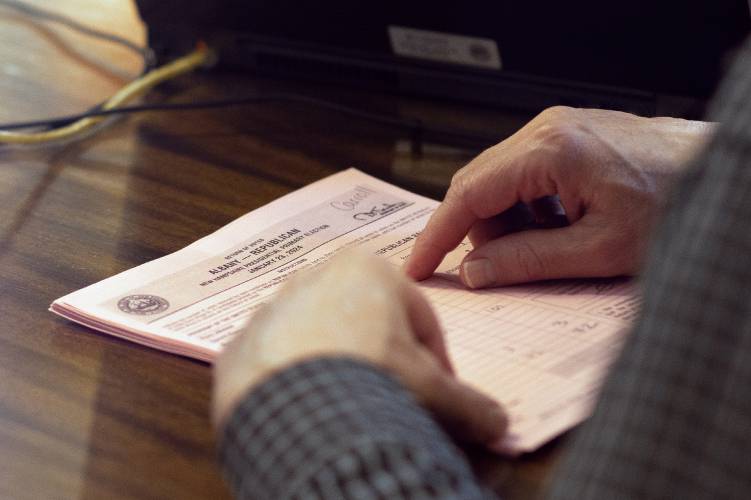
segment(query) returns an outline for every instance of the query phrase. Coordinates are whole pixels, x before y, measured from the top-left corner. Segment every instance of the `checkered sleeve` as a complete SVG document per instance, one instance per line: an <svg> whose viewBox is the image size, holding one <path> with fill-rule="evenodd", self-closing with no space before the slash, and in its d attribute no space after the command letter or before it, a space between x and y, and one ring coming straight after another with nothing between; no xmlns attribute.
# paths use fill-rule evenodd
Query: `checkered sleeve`
<svg viewBox="0 0 751 500"><path fill-rule="evenodd" d="M432 419L394 378L366 363L344 358L320 358L298 364L274 375L249 394L234 411L223 432L220 445L220 459L228 481L238 499L380 499L489 498L489 494L478 485L464 457Z"/></svg>
<svg viewBox="0 0 751 500"><path fill-rule="evenodd" d="M605 384L595 413L579 432L561 467L550 495L554 499L750 498L751 490L751 327L751 43L747 44L714 101L711 118L722 123L714 139L673 195L674 200L655 240L650 262L644 276L644 304L641 317Z"/></svg>

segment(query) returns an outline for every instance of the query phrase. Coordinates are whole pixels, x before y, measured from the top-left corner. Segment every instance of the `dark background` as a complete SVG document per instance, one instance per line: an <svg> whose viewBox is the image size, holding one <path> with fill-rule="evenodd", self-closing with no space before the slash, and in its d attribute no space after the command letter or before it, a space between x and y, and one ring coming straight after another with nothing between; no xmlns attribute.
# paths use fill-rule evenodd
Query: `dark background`
<svg viewBox="0 0 751 500"><path fill-rule="evenodd" d="M232 68L362 84L465 100L484 100L507 106L518 104L533 111L554 104L620 108L650 115L660 111L659 97L678 96L700 101L680 108L666 108L674 114L701 115L703 102L711 95L726 66L728 56L750 30L749 4L744 0L723 0L711 2L659 1L606 2L587 0L560 2L511 2L480 0L451 3L422 1L398 2L263 0L249 1L231 0L187 2L172 0L138 0L139 10L149 29L150 41L164 57L184 51L198 38L216 41L222 50L221 62ZM493 39L498 43L503 63L501 72L393 57L387 34L389 24ZM403 85L404 75L417 71L427 72L433 84ZM295 55L286 52L284 57L254 47L257 43L292 48ZM524 98L525 85L528 95L543 90L551 95L546 99ZM513 92L515 97L503 100L487 86L495 87L497 92ZM338 63L318 60L315 54L325 54L338 59ZM364 69L363 61L379 64ZM565 93L572 88L579 90L576 94ZM180 16L174 16L179 3Z"/></svg>

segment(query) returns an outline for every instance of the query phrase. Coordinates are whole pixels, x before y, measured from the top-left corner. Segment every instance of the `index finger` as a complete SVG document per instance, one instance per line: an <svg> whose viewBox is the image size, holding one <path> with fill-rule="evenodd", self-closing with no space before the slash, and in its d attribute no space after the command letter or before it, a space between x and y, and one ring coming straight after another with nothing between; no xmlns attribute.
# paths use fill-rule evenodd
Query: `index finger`
<svg viewBox="0 0 751 500"><path fill-rule="evenodd" d="M520 166L506 150L506 142L483 153L473 160L454 177L444 200L432 215L423 231L418 237L404 271L415 280L425 279L432 275L447 253L455 249L478 220L496 215L519 201L519 194L527 189L523 186Z"/></svg>
<svg viewBox="0 0 751 500"><path fill-rule="evenodd" d="M438 207L430 218L426 226L416 241L411 254L405 266L405 272L414 279L421 280L430 276L442 261L446 254L458 246L478 219L459 197L455 196L450 188L444 201Z"/></svg>
<svg viewBox="0 0 751 500"><path fill-rule="evenodd" d="M542 148L534 141L528 144L515 139L516 135L483 153L462 169L463 175L455 176L444 200L432 215L425 228L417 240L404 270L413 279L421 280L429 277L440 264L446 254L458 246L476 222L496 215L510 208L520 201L529 202L544 196L560 194L563 206L567 201L558 189L560 163L566 161L549 148ZM569 173L569 184L576 184Z"/></svg>

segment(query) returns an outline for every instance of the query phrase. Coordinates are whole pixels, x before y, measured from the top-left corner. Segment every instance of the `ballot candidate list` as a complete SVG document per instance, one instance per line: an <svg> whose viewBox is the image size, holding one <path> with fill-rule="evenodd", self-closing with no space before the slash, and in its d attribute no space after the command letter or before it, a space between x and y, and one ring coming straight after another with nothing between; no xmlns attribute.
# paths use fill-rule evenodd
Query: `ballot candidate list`
<svg viewBox="0 0 751 500"><path fill-rule="evenodd" d="M91 327L160 349L210 361L241 329L289 276L325 263L336 253L356 247L400 266L409 255L415 240L438 203L350 169L308 186L252 212L182 250L133 269L55 301L51 310ZM434 277L419 284L442 322L450 355L461 378L500 401L509 413L511 428L497 450L512 454L532 450L587 417L605 372L618 350L629 322L639 308L639 300L628 280L570 280L475 291L465 289L457 279L458 265L471 247L467 240L445 258Z"/></svg>

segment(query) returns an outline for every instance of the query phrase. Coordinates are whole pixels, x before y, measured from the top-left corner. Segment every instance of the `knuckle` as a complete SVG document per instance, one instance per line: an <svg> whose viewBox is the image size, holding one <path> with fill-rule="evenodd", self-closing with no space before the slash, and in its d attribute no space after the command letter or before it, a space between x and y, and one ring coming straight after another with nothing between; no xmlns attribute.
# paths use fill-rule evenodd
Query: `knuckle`
<svg viewBox="0 0 751 500"><path fill-rule="evenodd" d="M570 145L572 140L576 139L577 124L580 120L580 113L574 108L563 106L554 106L543 111L539 116L539 124L537 128L537 137L547 143L564 147Z"/></svg>
<svg viewBox="0 0 751 500"><path fill-rule="evenodd" d="M472 187L472 173L465 167L456 172L453 176L450 185L446 198L450 199L454 202L463 204L473 198L470 194Z"/></svg>
<svg viewBox="0 0 751 500"><path fill-rule="evenodd" d="M498 155L500 150L499 148L501 144L497 144L487 148L478 155L469 163L455 172L451 179L450 190L460 193L464 193L475 186L479 178L482 178L483 172L487 172L488 166L495 164L494 160Z"/></svg>
<svg viewBox="0 0 751 500"><path fill-rule="evenodd" d="M466 191L468 187L471 175L469 171L468 167L463 167L454 173L451 180L450 185L449 192L451 192L455 195L459 196L463 195Z"/></svg>
<svg viewBox="0 0 751 500"><path fill-rule="evenodd" d="M569 151L573 145L574 147L578 140L576 127L569 123L557 122L555 123L547 123L539 127L537 131L537 138L544 144L552 147L559 151L564 152Z"/></svg>
<svg viewBox="0 0 751 500"><path fill-rule="evenodd" d="M489 171L481 171L470 166L461 169L453 176L449 190L446 196L446 200L450 200L451 203L463 208L478 218L486 218L496 214L491 210L492 204L491 199L496 195L490 187L494 184L491 180L497 173Z"/></svg>
<svg viewBox="0 0 751 500"><path fill-rule="evenodd" d="M556 160L546 162L548 168L554 173L563 174L565 170L578 166L583 155L584 137L576 124L571 122L544 123L537 130L535 141L538 145L538 152L542 154L547 158Z"/></svg>
<svg viewBox="0 0 751 500"><path fill-rule="evenodd" d="M539 118L544 121L554 121L563 120L569 118L575 112L575 108L567 106L561 105L556 105L547 108L539 114Z"/></svg>
<svg viewBox="0 0 751 500"><path fill-rule="evenodd" d="M552 125L570 122L576 118L577 109L566 106L553 106L544 109L533 121L537 126L548 125Z"/></svg>

